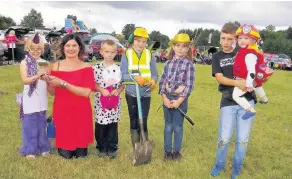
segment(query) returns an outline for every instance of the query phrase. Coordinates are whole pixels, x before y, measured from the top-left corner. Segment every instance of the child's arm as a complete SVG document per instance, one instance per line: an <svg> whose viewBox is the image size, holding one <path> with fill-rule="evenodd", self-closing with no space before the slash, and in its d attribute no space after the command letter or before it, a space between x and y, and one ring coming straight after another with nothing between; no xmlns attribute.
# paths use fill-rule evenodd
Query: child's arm
<svg viewBox="0 0 292 179"><path fill-rule="evenodd" d="M95 92L99 92L104 96L110 96L110 95L109 91L103 88L99 85L100 83L100 81L98 77L98 73L99 74L102 72L98 69L100 69L99 65L101 64L97 64L93 66L92 66L94 74L95 88Z"/></svg>
<svg viewBox="0 0 292 179"><path fill-rule="evenodd" d="M186 76L185 87L184 91L180 94L180 97L176 100L171 101L172 104L171 104L173 108L178 108L183 101L189 96L191 92L194 88L195 73L195 69L192 63L189 63L188 67L187 68L187 72Z"/></svg>
<svg viewBox="0 0 292 179"><path fill-rule="evenodd" d="M170 100L168 99L165 93L163 93L162 96L163 104L168 108L172 108Z"/></svg>
<svg viewBox="0 0 292 179"><path fill-rule="evenodd" d="M184 101L186 97L181 97L183 96L180 97L176 100L174 100L170 101L172 109L173 108L178 108L183 101Z"/></svg>
<svg viewBox="0 0 292 179"><path fill-rule="evenodd" d="M241 89L245 89L245 80L235 80L228 78L223 75L223 73L216 73L215 75L216 81L220 84L228 86L235 86L240 88Z"/></svg>
<svg viewBox="0 0 292 179"><path fill-rule="evenodd" d="M158 75L157 68L156 59L153 55L150 63L151 76L152 80L156 81L154 82L156 83L158 79Z"/></svg>
<svg viewBox="0 0 292 179"><path fill-rule="evenodd" d="M168 73L168 60L166 63L165 61L164 68L159 84L159 94L163 95L161 94L165 93L165 89L166 87L165 83L166 77Z"/></svg>
<svg viewBox="0 0 292 179"><path fill-rule="evenodd" d="M36 75L29 77L28 76L26 66L26 61L24 60L23 59L20 65L20 72L21 78L24 84L27 85L31 84L38 80L41 76L41 75L46 74L46 73L45 69L41 68Z"/></svg>
<svg viewBox="0 0 292 179"><path fill-rule="evenodd" d="M126 85L121 84L118 89L113 90L111 93L111 95L113 95L117 96L124 90L125 86Z"/></svg>
<svg viewBox="0 0 292 179"><path fill-rule="evenodd" d="M97 84L95 86L96 91L99 92L104 96L110 96L111 95L109 91L99 86L101 85Z"/></svg>
<svg viewBox="0 0 292 179"><path fill-rule="evenodd" d="M216 54L212 56L212 76L216 78L216 81L220 84L228 86L236 86L243 90L245 90L245 80L235 80L228 78L223 75L223 73L222 69L220 65L220 60L217 56Z"/></svg>
<svg viewBox="0 0 292 179"><path fill-rule="evenodd" d="M119 94L125 89L125 85L122 84L118 89L119 90L117 90Z"/></svg>
<svg viewBox="0 0 292 179"><path fill-rule="evenodd" d="M48 83L47 85L47 89L50 95L53 96L55 95L55 88L54 87L49 85Z"/></svg>
<svg viewBox="0 0 292 179"><path fill-rule="evenodd" d="M195 69L192 63L193 62L190 62L187 67L186 70L186 74L184 78L185 79L185 83L184 85L185 87L182 93L180 93L180 97L184 97L185 98L189 96L191 92L194 88L195 73ZM182 101L185 99L181 99Z"/></svg>
<svg viewBox="0 0 292 179"><path fill-rule="evenodd" d="M132 81L132 79L130 77L128 70L128 63L127 58L125 54L123 54L121 58L120 69L121 69L122 77L122 81L127 82Z"/></svg>
<svg viewBox="0 0 292 179"><path fill-rule="evenodd" d="M250 91L249 89L252 89L253 87L253 82L255 78L256 73L255 68L255 66L257 62L257 56L255 54L251 53L250 53L245 56L245 61L248 73L247 72L246 85L247 89L248 87L248 91Z"/></svg>

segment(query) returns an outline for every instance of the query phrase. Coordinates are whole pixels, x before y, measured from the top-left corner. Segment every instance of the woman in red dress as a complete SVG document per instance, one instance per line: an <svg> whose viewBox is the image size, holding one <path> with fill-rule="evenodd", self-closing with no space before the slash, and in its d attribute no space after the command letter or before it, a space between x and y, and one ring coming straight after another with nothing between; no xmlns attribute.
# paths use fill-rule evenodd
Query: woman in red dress
<svg viewBox="0 0 292 179"><path fill-rule="evenodd" d="M74 157L87 157L87 148L89 144L93 142L93 126L92 109L90 101L90 93L95 90L94 74L91 66L79 59L84 51L84 46L79 37L73 34L69 34L63 37L60 48L64 60L57 62L53 65L51 73L49 77L49 92L55 96L53 106L53 118L56 129L56 142L55 144L58 149L58 154L67 159Z"/></svg>

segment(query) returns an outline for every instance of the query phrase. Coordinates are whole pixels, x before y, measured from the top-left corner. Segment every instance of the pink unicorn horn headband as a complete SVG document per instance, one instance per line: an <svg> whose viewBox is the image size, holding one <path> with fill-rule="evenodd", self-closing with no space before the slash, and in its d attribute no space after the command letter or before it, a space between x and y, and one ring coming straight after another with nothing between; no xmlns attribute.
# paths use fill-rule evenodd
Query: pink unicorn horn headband
<svg viewBox="0 0 292 179"><path fill-rule="evenodd" d="M33 43L38 44L39 44L40 40L39 35L40 34L36 33L33 39Z"/></svg>

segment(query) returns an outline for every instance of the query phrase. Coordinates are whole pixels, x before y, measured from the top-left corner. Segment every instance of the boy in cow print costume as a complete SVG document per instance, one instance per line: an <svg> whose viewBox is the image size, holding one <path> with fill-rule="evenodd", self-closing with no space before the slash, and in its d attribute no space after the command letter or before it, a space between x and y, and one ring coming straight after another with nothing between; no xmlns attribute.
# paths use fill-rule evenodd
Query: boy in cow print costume
<svg viewBox="0 0 292 179"><path fill-rule="evenodd" d="M118 123L120 119L120 94L124 88L121 81L121 74L119 65L114 63L114 58L117 53L117 45L114 41L110 40L106 40L102 42L101 47L100 53L104 58L103 62L97 64L93 66L95 80L96 84L95 103L94 107L95 117L95 138L97 143L96 147L98 151L98 155L101 157L108 156L112 159L116 157L118 146Z"/></svg>

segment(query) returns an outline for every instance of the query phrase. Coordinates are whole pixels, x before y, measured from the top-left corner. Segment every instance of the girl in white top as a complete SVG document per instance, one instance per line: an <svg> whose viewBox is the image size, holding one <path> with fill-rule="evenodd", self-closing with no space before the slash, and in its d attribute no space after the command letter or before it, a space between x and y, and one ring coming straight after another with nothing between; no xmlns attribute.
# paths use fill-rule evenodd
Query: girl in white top
<svg viewBox="0 0 292 179"><path fill-rule="evenodd" d="M40 58L41 55L44 50L44 45L40 38L38 34L36 34L33 39L28 39L25 45L25 49L26 53L25 58L20 65L20 70L21 78L24 84L24 88L23 93L21 97L20 118L22 122L22 135L23 145L20 149L20 154L25 156L28 158L35 158L36 155L40 154L43 156L49 155L50 149L50 143L47 136L46 129L46 121L47 117L46 114L48 106L47 93L47 84L46 80L47 78L46 74L49 73L49 64L44 60Z"/></svg>

